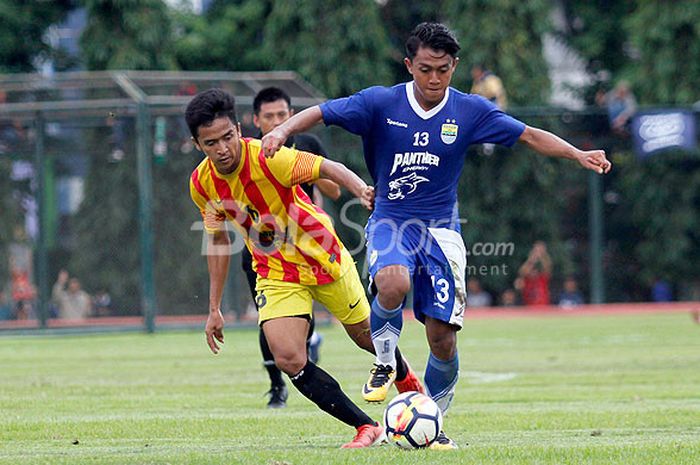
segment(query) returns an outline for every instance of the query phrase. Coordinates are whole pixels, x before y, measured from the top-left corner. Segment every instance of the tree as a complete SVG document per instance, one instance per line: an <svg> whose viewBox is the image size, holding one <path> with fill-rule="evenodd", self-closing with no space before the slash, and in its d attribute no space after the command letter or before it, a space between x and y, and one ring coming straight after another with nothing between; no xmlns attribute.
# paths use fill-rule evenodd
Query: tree
<svg viewBox="0 0 700 465"><path fill-rule="evenodd" d="M444 0L435 0L429 1L423 0L407 2L400 0L388 0L381 8L382 25L387 32L391 45L391 65L393 77L393 82L402 82L408 80L408 74L403 60L405 56L405 42L412 30L421 22L431 22L438 21L444 4Z"/></svg>
<svg viewBox="0 0 700 465"><path fill-rule="evenodd" d="M588 62L588 68L592 72L607 70L616 75L623 69L629 60L628 51L628 40L624 30L621 26L622 19L634 11L634 2L619 2L607 0L577 0L562 2L566 21L566 28L560 34L569 44L583 55Z"/></svg>
<svg viewBox="0 0 700 465"><path fill-rule="evenodd" d="M210 69L236 71L294 70L328 96L339 96L348 94L373 84L387 84L391 82L389 42L381 23L378 4L372 0L361 0L356 2L305 0L280 0L272 2L267 0L241 0L233 2L216 2L202 19L182 12L177 16L180 31L176 40L176 56L183 69Z"/></svg>
<svg viewBox="0 0 700 465"><path fill-rule="evenodd" d="M24 1L0 0L0 50L0 72L30 72L34 70L33 60L40 56L49 56L54 52L44 40L44 34L49 26L61 20L73 6L74 1L69 0L43 1L28 2Z"/></svg>
<svg viewBox="0 0 700 465"><path fill-rule="evenodd" d="M161 0L83 0L88 12L87 25L80 40L83 55L86 67L91 70L120 69L147 70L158 70L175 69L176 64L172 50L172 26L167 5Z"/></svg>
<svg viewBox="0 0 700 465"><path fill-rule="evenodd" d="M127 154L122 162L115 163L109 159L109 144L104 143L111 138L111 127L105 126L91 130L86 137L86 145L91 153L89 173L85 181L84 199L77 214L71 219L75 233L76 243L67 268L82 281L85 289L94 290L106 288L114 298L114 306L122 313L138 313L140 302L140 250L138 246L138 224L137 219L138 191L135 154L135 140L129 139L123 149ZM133 135L133 120L118 122L127 126Z"/></svg>
<svg viewBox="0 0 700 465"><path fill-rule="evenodd" d="M391 80L388 64L390 50L388 40L381 25L377 3L373 0L363 0L352 2L337 0L321 2L317 0L280 0L275 2L264 31L263 48L272 59L270 69L296 69L302 76L329 96L340 96L349 94L369 85L389 84Z"/></svg>
<svg viewBox="0 0 700 465"><path fill-rule="evenodd" d="M191 70L262 71L268 69L271 59L266 59L262 46L263 29L272 7L272 2L268 0L240 0L231 2L217 2L202 16L185 11L179 11L175 13L177 32L174 47L177 62L182 69Z"/></svg>
<svg viewBox="0 0 700 465"><path fill-rule="evenodd" d="M468 91L471 80L469 73L472 63L483 63L502 79L507 92L510 105L536 105L546 102L549 89L549 79L546 71L547 67L542 54L542 35L550 30L549 17L551 2L544 0L534 0L525 2L518 0L503 0L496 2L484 0L445 0L441 13L441 19L455 31L462 47L460 54L462 62L456 71L453 85Z"/></svg>
<svg viewBox="0 0 700 465"><path fill-rule="evenodd" d="M700 99L698 91L700 87L700 3L693 0L671 2L639 2L635 11L623 20L624 29L635 52L632 60L626 65L626 75L630 77L636 94L641 103L678 104L683 105L692 104Z"/></svg>

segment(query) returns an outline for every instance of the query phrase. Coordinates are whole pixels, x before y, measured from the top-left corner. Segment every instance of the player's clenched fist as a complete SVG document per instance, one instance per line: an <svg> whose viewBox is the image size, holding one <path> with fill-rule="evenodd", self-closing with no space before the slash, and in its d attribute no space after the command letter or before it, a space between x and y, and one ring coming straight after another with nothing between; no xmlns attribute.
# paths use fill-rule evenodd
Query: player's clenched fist
<svg viewBox="0 0 700 465"><path fill-rule="evenodd" d="M362 192L360 199L362 205L369 210L373 210L375 194L374 187L370 186L366 186Z"/></svg>
<svg viewBox="0 0 700 465"><path fill-rule="evenodd" d="M261 139L262 143L262 149L265 157L269 158L273 157L276 152L281 148L286 140L286 137L283 132L279 128L275 128L267 134Z"/></svg>
<svg viewBox="0 0 700 465"><path fill-rule="evenodd" d="M612 166L611 162L607 159L604 150L592 150L590 151L581 151L577 157L578 162L584 167L600 174L606 174L611 170Z"/></svg>

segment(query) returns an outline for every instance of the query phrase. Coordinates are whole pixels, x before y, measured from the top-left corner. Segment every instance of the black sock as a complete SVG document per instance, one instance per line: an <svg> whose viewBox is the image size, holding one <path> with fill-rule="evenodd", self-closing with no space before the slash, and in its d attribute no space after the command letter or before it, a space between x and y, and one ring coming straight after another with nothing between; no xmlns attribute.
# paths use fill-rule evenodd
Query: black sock
<svg viewBox="0 0 700 465"><path fill-rule="evenodd" d="M397 362L396 367L397 374L396 379L397 381L401 381L405 379L408 373L408 368L404 361L404 360L398 346L397 346L395 350L395 358Z"/></svg>
<svg viewBox="0 0 700 465"><path fill-rule="evenodd" d="M313 402L320 408L342 422L356 428L362 425L376 423L368 416L345 395L337 381L321 368L308 361L304 368L297 374L290 378L295 387L306 397Z"/></svg>
<svg viewBox="0 0 700 465"><path fill-rule="evenodd" d="M279 369L275 364L274 359L263 331L261 327L259 334L259 343L263 359L263 364L268 373L272 387L280 387L285 386L281 371Z"/></svg>

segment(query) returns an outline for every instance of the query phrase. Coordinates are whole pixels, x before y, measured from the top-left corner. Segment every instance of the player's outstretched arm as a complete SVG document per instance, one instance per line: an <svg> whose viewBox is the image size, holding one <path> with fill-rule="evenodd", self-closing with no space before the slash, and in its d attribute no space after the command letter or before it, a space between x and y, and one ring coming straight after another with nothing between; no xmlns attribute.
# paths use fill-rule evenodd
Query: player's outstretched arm
<svg viewBox="0 0 700 465"><path fill-rule="evenodd" d="M220 349L219 343L224 343L223 329L224 325L224 319L220 309L224 286L228 272L230 260L230 239L227 231L223 230L211 234L207 234L207 262L210 281L209 304L209 314L205 328L207 343L214 354L218 353Z"/></svg>
<svg viewBox="0 0 700 465"><path fill-rule="evenodd" d="M320 175L322 178L329 179L344 187L360 200L363 206L369 210L372 210L374 205L374 188L368 185L356 174L340 163L327 159L323 159L320 168Z"/></svg>
<svg viewBox="0 0 700 465"><path fill-rule="evenodd" d="M265 157L270 158L283 146L286 139L292 135L306 131L323 121L322 113L320 107L318 105L308 108L294 115L286 121L262 137L262 149Z"/></svg>
<svg viewBox="0 0 700 465"><path fill-rule="evenodd" d="M585 168L592 170L600 174L608 173L612 167L612 163L607 159L604 150L597 150L583 151L575 147L561 138L550 132L536 128L527 126L520 137L519 141L541 154L547 156L572 159L576 161Z"/></svg>

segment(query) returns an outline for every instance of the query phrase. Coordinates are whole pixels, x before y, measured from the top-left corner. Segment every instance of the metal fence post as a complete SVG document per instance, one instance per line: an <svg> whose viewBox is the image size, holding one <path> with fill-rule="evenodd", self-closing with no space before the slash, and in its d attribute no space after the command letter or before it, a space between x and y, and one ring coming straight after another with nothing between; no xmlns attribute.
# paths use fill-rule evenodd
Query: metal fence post
<svg viewBox="0 0 700 465"><path fill-rule="evenodd" d="M46 199L46 195L45 168L46 164L45 141L45 125L44 116L41 112L37 112L35 120L36 139L34 157L34 165L36 172L36 183L35 200L37 204L38 216L38 232L35 261L36 265L36 275L38 291L37 301L38 307L38 316L40 327L47 328L48 310L48 265L47 242Z"/></svg>
<svg viewBox="0 0 700 465"><path fill-rule="evenodd" d="M146 331L150 333L155 332L155 324L156 302L153 265L152 199L152 171L150 135L150 114L146 103L142 101L138 103L137 124L137 163L139 198L139 238L140 236L142 303Z"/></svg>

